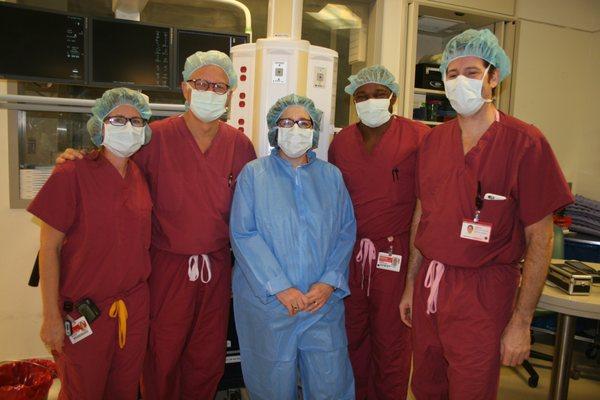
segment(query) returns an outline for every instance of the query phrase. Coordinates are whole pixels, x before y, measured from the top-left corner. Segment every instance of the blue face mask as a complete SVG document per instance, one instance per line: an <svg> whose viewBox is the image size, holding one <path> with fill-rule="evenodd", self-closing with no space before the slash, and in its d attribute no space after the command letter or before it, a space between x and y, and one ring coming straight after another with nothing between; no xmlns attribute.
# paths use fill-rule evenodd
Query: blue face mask
<svg viewBox="0 0 600 400"><path fill-rule="evenodd" d="M355 104L358 116L362 123L367 126L373 128L380 126L388 122L391 117L391 113L389 112L389 108L392 95L386 99L377 99L373 98Z"/></svg>
<svg viewBox="0 0 600 400"><path fill-rule="evenodd" d="M299 128L296 124L290 128L278 127L278 145L283 152L290 158L297 158L305 154L312 146L314 131L312 128Z"/></svg>
<svg viewBox="0 0 600 400"><path fill-rule="evenodd" d="M486 102L492 102L492 99L483 99L482 94L483 80L486 77L489 67L488 65L481 79L466 78L463 74L449 80L447 78L444 82L446 95L452 106L458 114L467 117L477 113Z"/></svg>
<svg viewBox="0 0 600 400"><path fill-rule="evenodd" d="M115 126L108 123L104 125L104 133L103 146L119 157L128 158L138 150L144 142L144 127L133 127L129 121L125 126Z"/></svg>
<svg viewBox="0 0 600 400"><path fill-rule="evenodd" d="M214 91L202 91L194 89L188 84L191 89L191 100L189 106L189 108L197 118L204 122L211 122L218 119L220 117L226 112L227 94L226 93L221 95L213 92Z"/></svg>

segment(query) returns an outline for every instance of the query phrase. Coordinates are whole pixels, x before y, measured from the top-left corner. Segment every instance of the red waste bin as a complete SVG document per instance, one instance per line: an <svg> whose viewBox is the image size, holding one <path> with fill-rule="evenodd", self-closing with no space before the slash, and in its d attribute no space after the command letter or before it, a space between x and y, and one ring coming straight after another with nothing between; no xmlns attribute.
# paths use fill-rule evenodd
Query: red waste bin
<svg viewBox="0 0 600 400"><path fill-rule="evenodd" d="M55 365L52 361L35 359L9 362L0 365L0 400L45 400L56 375L56 370Z"/></svg>

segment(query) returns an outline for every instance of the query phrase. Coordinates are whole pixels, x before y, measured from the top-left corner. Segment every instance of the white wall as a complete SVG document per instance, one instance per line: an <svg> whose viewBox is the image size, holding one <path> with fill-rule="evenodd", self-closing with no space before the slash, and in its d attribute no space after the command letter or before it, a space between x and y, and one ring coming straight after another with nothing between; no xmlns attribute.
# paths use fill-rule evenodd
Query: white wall
<svg viewBox="0 0 600 400"><path fill-rule="evenodd" d="M38 336L41 318L41 303L38 289L28 287L27 282L38 246L39 228L32 220L31 216L24 210L10 210L9 203L7 110L0 109L0 290L0 361L35 356L48 356ZM6 81L0 81L0 93L6 94Z"/></svg>
<svg viewBox="0 0 600 400"><path fill-rule="evenodd" d="M585 88L586 110L583 116L583 125L580 139L578 145L578 166L575 179L576 185L575 192L600 201L600 126L598 119L600 108L597 95L600 90L600 82L596 79L592 79L593 76L597 76L600 70L600 32L596 31L593 35L590 41L590 48L587 57L589 64L588 75L583 79L587 87Z"/></svg>
<svg viewBox="0 0 600 400"><path fill-rule="evenodd" d="M517 13L521 21L517 57L517 67L514 72L515 86L513 115L536 125L544 132L552 145L567 179L573 183L573 192L600 200L600 126L597 122L598 110L596 95L600 89L600 83L595 77L600 67L600 34L582 30L589 27L589 18L581 18L582 25L569 27L557 26L554 22L572 22L585 15L600 15L600 2L581 1L573 2L581 7L565 7L566 2L560 2L562 6L557 6L551 14L546 8L543 13L537 13L547 1L535 0L518 0Z"/></svg>

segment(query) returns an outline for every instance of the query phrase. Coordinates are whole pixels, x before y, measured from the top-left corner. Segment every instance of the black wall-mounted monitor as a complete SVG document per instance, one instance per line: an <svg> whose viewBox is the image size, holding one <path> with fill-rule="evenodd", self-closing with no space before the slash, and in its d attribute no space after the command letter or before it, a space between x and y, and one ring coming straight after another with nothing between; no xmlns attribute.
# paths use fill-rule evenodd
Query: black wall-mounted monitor
<svg viewBox="0 0 600 400"><path fill-rule="evenodd" d="M46 11L37 9L25 8L11 4L0 2L0 78L11 79L81 84L86 83L86 17Z"/></svg>
<svg viewBox="0 0 600 400"><path fill-rule="evenodd" d="M172 59L171 42L171 28L147 25L135 22L93 18L90 22L91 50L90 73L90 84L104 86L116 86L121 85L146 89L169 89L170 85Z"/></svg>
<svg viewBox="0 0 600 400"><path fill-rule="evenodd" d="M187 57L198 51L217 50L229 55L231 47L248 42L248 37L245 35L233 35L195 31L185 30L177 30L177 65L176 78L175 83L180 82L182 78L181 73L183 70Z"/></svg>

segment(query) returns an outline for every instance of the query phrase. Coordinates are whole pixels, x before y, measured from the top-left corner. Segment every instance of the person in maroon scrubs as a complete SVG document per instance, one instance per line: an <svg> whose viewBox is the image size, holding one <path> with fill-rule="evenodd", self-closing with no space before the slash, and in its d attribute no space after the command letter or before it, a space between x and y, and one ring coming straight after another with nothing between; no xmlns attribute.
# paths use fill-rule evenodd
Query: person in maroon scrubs
<svg viewBox="0 0 600 400"><path fill-rule="evenodd" d="M237 76L230 58L222 52L209 51L192 54L186 61L181 87L186 100L187 111L183 115L152 122L153 141L133 158L146 178L154 205L152 221L152 245L151 249L152 273L149 280L150 290L150 326L149 341L142 381L144 399L154 400L185 399L213 399L225 368L226 340L231 294L231 257L229 241L229 213L237 176L246 163L256 158L252 143L242 132L219 120L224 113L237 83ZM74 155L72 150L66 157Z"/></svg>
<svg viewBox="0 0 600 400"><path fill-rule="evenodd" d="M497 86L510 72L510 61L490 30L477 31L470 29L455 37L446 45L441 66L447 97L458 114L458 118L434 128L423 142L418 155L417 172L417 191L422 211L414 217L418 227L415 244L418 249L411 256L406 286L400 307L402 318L413 330L413 365L412 390L417 400L436 399L487 400L496 398L501 364L515 367L528 357L530 346L530 323L545 281L552 248L553 227L552 213L574 201L551 147L543 135L536 127L498 111L492 101ZM525 258L521 275L518 263Z"/></svg>
<svg viewBox="0 0 600 400"><path fill-rule="evenodd" d="M360 121L345 128L336 135L329 149L329 161L341 170L352 201L357 221L357 238L351 262L349 283L351 295L345 299L347 332L350 356L354 372L357 399L405 399L407 395L411 356L411 330L402 323L397 307L403 292L409 254L409 240L412 216L415 208L415 171L417 148L429 128L420 123L391 114L391 108L400 89L393 75L382 66L370 66L350 77L346 92L353 97ZM398 263L379 263L390 259Z"/></svg>
<svg viewBox="0 0 600 400"><path fill-rule="evenodd" d="M27 210L41 220L40 277L43 305L43 319L41 338L56 360L61 384L59 399L93 400L97 399L128 400L136 398L147 342L149 322L149 294L147 280L150 273L151 199L144 176L137 165L128 158L150 139L151 131L147 124L151 114L147 98L140 93L124 88L107 90L96 102L88 127L93 143L100 148L75 161L58 165ZM87 318L79 305L86 302L95 304L100 315Z"/></svg>

